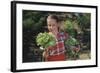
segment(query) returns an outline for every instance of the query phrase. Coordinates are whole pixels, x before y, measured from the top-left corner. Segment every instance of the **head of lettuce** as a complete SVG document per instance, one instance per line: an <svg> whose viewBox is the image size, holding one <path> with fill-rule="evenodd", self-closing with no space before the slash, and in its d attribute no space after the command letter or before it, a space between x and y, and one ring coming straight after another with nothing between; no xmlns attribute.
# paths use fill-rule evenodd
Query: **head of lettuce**
<svg viewBox="0 0 100 73"><path fill-rule="evenodd" d="M46 32L42 33L39 33L36 38L36 41L37 45L41 46L42 47L44 48L42 49L46 49L47 47L54 46L56 44L56 40L54 36Z"/></svg>

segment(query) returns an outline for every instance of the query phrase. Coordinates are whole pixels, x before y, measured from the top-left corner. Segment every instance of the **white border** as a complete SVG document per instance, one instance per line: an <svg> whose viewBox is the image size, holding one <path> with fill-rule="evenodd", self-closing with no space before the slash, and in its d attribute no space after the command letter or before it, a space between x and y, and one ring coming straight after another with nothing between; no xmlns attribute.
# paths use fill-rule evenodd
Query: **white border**
<svg viewBox="0 0 100 73"><path fill-rule="evenodd" d="M16 19L17 19L16 23L17 33L17 41L16 39L17 44L16 47L17 45L16 49L17 55L16 59L17 59L16 63L17 61L17 70L28 69L32 69L45 68L60 67L64 67L79 66L94 65L95 65L96 61L95 63L96 57L96 47L95 49L96 45L95 43L96 39L95 40L96 36L95 38L96 32L96 28L95 30L96 26L96 20L95 16L96 10L91 8L87 8L73 7L57 6L53 6L37 5L32 4L34 5L29 4L31 5L25 4L17 4L16 8L17 7L16 11L17 9ZM89 60L83 60L71 61L55 62L37 62L33 63L35 62L31 63L22 63L22 12L23 8L25 10L32 10L51 11L66 12L76 12L87 13L91 13L91 59Z"/></svg>

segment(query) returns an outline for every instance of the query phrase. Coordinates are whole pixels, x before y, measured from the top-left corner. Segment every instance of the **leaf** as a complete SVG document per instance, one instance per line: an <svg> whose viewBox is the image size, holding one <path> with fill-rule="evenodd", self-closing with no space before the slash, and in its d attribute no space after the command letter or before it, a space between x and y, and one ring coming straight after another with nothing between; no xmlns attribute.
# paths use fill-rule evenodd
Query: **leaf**
<svg viewBox="0 0 100 73"><path fill-rule="evenodd" d="M55 40L54 36L46 32L42 33L40 33L38 34L36 39L37 45L44 46L42 47L46 48L50 46L52 46L56 44L56 40Z"/></svg>

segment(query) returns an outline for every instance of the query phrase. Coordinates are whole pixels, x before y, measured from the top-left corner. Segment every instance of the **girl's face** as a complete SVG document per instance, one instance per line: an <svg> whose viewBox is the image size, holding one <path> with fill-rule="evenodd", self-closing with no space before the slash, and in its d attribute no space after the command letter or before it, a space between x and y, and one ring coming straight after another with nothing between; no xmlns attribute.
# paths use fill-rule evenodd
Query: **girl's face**
<svg viewBox="0 0 100 73"><path fill-rule="evenodd" d="M58 33L58 22L55 20L57 19L47 18L47 22L48 28L49 31L55 34Z"/></svg>

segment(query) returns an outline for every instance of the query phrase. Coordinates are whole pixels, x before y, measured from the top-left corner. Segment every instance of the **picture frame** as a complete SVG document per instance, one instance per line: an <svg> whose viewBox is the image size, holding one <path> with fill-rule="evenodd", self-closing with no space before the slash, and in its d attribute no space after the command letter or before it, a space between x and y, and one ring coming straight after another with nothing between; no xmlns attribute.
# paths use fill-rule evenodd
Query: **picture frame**
<svg viewBox="0 0 100 73"><path fill-rule="evenodd" d="M81 68L96 67L98 66L97 47L97 26L98 18L97 20L98 12L98 8L97 6L87 5L82 5L66 4L50 3L36 2L20 1L11 1L11 71L14 72L32 71L38 71L47 70L64 69ZM70 15L71 13L75 14L76 12L76 17L78 13L82 14L89 13L90 15L90 22L89 20L90 26L90 44L90 56L91 58L87 60L70 60L66 61L52 62L38 62L37 60L33 62L32 57L34 56L31 52L31 54L24 51L25 49L23 48L26 48L23 41L24 41L24 25L24 18L25 13L27 14L26 17L27 18L32 15L29 14L28 16L28 12L32 13L41 12L45 14L46 13L56 13L60 14L69 13L69 17L71 17ZM31 59L28 57L26 59L26 52L30 57L30 55L32 56ZM35 28L35 27L34 28L32 35L36 33ZM25 27L31 27L31 25L30 26L25 25ZM30 23L30 21L25 22L26 23ZM28 33L30 33L30 31L25 32ZM29 38L31 37L29 36L28 36ZM28 47L30 47L29 45ZM33 50L32 48L31 50ZM38 33L38 30L37 31Z"/></svg>

